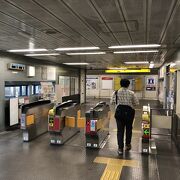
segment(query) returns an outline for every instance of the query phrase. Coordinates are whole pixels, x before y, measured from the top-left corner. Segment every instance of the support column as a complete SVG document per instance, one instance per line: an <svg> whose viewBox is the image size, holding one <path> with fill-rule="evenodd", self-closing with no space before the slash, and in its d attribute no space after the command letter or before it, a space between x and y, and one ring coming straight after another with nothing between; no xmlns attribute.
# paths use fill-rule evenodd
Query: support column
<svg viewBox="0 0 180 180"><path fill-rule="evenodd" d="M85 69L81 69L80 72L80 103L85 103L86 101L86 70Z"/></svg>

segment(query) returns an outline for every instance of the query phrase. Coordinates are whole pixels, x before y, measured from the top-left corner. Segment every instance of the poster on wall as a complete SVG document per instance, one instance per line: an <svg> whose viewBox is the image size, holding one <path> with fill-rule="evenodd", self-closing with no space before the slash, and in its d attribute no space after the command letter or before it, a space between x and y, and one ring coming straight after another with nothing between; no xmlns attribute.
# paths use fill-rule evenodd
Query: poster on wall
<svg viewBox="0 0 180 180"><path fill-rule="evenodd" d="M135 81L135 91L142 91L143 87L142 78L136 78Z"/></svg>
<svg viewBox="0 0 180 180"><path fill-rule="evenodd" d="M88 78L90 79L86 79L86 89L89 90L93 90L97 89L97 78Z"/></svg>
<svg viewBox="0 0 180 180"><path fill-rule="evenodd" d="M148 76L146 84L146 91L156 91L156 82L154 77L150 77L150 79Z"/></svg>
<svg viewBox="0 0 180 180"><path fill-rule="evenodd" d="M102 89L107 89L112 90L113 86L113 78L111 77L102 77Z"/></svg>
<svg viewBox="0 0 180 180"><path fill-rule="evenodd" d="M52 67L48 67L47 70L47 80L54 80L55 82L56 78L56 68Z"/></svg>
<svg viewBox="0 0 180 180"><path fill-rule="evenodd" d="M69 96L70 94L70 77L68 76L59 76L59 84L61 87L61 92L63 93L62 96L62 97L65 96Z"/></svg>
<svg viewBox="0 0 180 180"><path fill-rule="evenodd" d="M121 78L119 77L115 77L114 80L114 90L119 90L121 86L120 87L120 82Z"/></svg>
<svg viewBox="0 0 180 180"><path fill-rule="evenodd" d="M48 100L52 100L52 102L55 98L55 93L54 86L52 82L40 82L41 86L41 90L42 98Z"/></svg>

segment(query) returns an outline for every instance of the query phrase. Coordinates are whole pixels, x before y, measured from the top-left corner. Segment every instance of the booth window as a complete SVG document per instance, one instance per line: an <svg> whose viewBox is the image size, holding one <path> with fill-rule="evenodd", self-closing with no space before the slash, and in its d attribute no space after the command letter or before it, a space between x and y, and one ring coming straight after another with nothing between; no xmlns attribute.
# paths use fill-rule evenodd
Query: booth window
<svg viewBox="0 0 180 180"><path fill-rule="evenodd" d="M35 85L35 94L40 94L40 92L41 86L39 85Z"/></svg>
<svg viewBox="0 0 180 180"><path fill-rule="evenodd" d="M14 91L14 87L5 87L5 97L14 97L15 95Z"/></svg>
<svg viewBox="0 0 180 180"><path fill-rule="evenodd" d="M27 90L28 94L28 96L34 95L34 86L33 85L29 85Z"/></svg>
<svg viewBox="0 0 180 180"><path fill-rule="evenodd" d="M27 87L25 86L21 86L21 94L22 96L26 96L27 94Z"/></svg>
<svg viewBox="0 0 180 180"><path fill-rule="evenodd" d="M21 95L20 92L20 86L15 86L15 97L19 97Z"/></svg>
<svg viewBox="0 0 180 180"><path fill-rule="evenodd" d="M21 95L20 92L20 86L8 86L10 87L5 87L5 97L19 97Z"/></svg>

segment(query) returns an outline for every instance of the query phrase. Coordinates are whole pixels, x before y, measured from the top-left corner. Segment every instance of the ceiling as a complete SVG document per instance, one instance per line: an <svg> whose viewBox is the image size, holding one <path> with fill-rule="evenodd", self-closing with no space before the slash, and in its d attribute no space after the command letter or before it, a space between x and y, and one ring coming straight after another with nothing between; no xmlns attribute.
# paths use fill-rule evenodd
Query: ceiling
<svg viewBox="0 0 180 180"><path fill-rule="evenodd" d="M32 57L38 60L46 60L60 63L75 62L86 62L90 63L86 68L104 69L102 68L125 66L124 61L154 61L157 68L166 60L170 59L180 46L180 0L25 0L0 0L0 49L4 51L11 49L20 49L29 48L29 42L30 38L34 38L35 48L45 48L54 53L56 48L65 47L99 46L101 51L106 51L105 55L85 55L73 56L67 55L62 51L59 56L48 56ZM161 44L158 53L121 54L113 54L113 50L107 47L117 45L130 45L132 44Z"/></svg>

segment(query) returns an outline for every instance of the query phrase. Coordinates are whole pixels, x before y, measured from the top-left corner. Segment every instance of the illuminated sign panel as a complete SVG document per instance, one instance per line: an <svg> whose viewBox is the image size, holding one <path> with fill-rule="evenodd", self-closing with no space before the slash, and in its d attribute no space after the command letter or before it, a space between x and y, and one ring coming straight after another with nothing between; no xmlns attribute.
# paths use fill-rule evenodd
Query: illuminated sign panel
<svg viewBox="0 0 180 180"><path fill-rule="evenodd" d="M106 73L149 73L152 71L149 69L121 69L117 70L105 70Z"/></svg>

